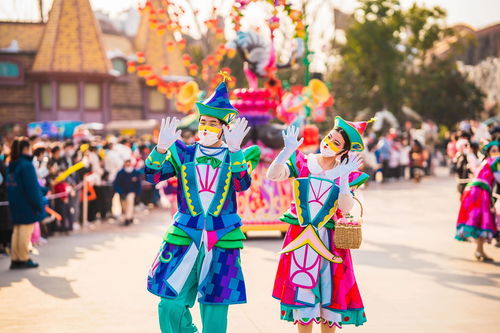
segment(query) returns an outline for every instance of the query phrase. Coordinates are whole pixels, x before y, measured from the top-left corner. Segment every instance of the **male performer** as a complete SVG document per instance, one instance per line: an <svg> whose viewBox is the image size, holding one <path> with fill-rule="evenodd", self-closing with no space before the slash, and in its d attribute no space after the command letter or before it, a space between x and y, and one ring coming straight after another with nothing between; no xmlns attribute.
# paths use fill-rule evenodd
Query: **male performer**
<svg viewBox="0 0 500 333"><path fill-rule="evenodd" d="M246 292L240 260L240 250L245 237L240 228L242 224L237 212L236 192L248 190L251 183L250 173L256 166L260 158L260 150L256 145L242 150L241 144L249 129L246 118L239 118L229 125L239 113L229 102L226 84L222 81L211 96L202 103L196 103L200 115L198 132L199 142L186 146L179 139L181 131L177 130L178 120L168 118L162 121L157 145L145 162L146 179L154 184L172 177L178 177L177 201L178 211L173 218L173 223L165 234L162 245L148 275L148 291L162 298L158 307L161 332L167 333L186 333L199 332L194 324L189 310L198 297L204 333L226 333L228 304L246 303Z"/></svg>

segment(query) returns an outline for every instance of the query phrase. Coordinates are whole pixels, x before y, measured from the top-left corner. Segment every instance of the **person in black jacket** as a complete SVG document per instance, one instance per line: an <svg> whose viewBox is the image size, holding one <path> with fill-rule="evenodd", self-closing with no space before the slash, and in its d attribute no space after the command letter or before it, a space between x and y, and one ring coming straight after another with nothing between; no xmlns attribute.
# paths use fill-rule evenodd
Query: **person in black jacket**
<svg viewBox="0 0 500 333"><path fill-rule="evenodd" d="M29 245L35 222L41 221L46 215L45 210L46 202L37 178L35 169L32 162L31 147L29 140L23 136L15 139L12 145L10 157L10 162L7 171L7 191L10 210L13 224L11 264L10 269L33 268L38 267L38 264L32 261L29 257Z"/></svg>
<svg viewBox="0 0 500 333"><path fill-rule="evenodd" d="M2 153L0 156L0 254L9 254L12 231L12 225L9 210L9 205L4 203L7 202L7 192L6 183L7 171L4 158L5 157ZM4 146L0 141L0 149Z"/></svg>
<svg viewBox="0 0 500 333"><path fill-rule="evenodd" d="M123 225L127 226L133 222L133 214L135 203L135 198L138 197L141 191L141 173L134 168L130 159L124 162L124 167L119 171L115 179L114 184L114 188L116 192L120 195L122 206L122 214L125 220Z"/></svg>

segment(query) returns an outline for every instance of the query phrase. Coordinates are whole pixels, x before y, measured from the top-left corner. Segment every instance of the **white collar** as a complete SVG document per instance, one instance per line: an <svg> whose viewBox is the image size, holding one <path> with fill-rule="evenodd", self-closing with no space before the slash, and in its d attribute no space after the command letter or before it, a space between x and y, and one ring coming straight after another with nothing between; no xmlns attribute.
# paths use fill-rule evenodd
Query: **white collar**
<svg viewBox="0 0 500 333"><path fill-rule="evenodd" d="M309 171L313 174L319 174L324 172L324 171L318 163L316 154L312 153L311 153L307 155L307 164Z"/></svg>
<svg viewBox="0 0 500 333"><path fill-rule="evenodd" d="M313 153L311 153L307 155L307 165L309 170L311 174L315 174L320 175L324 174L324 173L329 170L324 170L319 164L317 159L318 155ZM336 163L333 168L334 168L338 165Z"/></svg>

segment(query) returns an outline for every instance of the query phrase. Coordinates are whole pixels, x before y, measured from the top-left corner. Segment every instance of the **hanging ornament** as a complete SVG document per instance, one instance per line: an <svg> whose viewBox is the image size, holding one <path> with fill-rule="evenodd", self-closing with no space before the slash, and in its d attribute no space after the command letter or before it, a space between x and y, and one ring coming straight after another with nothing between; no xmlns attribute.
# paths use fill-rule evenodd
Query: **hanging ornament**
<svg viewBox="0 0 500 333"><path fill-rule="evenodd" d="M273 31L279 28L280 24L280 19L276 16L274 16L270 18L268 22L268 25L271 30L272 31Z"/></svg>
<svg viewBox="0 0 500 333"><path fill-rule="evenodd" d="M163 35L165 33L166 29L166 24L162 23L163 24L159 24L157 27L157 30L159 35Z"/></svg>
<svg viewBox="0 0 500 333"><path fill-rule="evenodd" d="M152 67L149 65L139 65L141 66L137 66L137 70L138 76L142 77L146 77L151 75L152 73Z"/></svg>
<svg viewBox="0 0 500 333"><path fill-rule="evenodd" d="M194 76L196 76L198 73L198 65L193 63L189 65L189 75Z"/></svg>
<svg viewBox="0 0 500 333"><path fill-rule="evenodd" d="M158 92L162 93L160 94L165 94L167 90L167 86L165 82L163 81L159 81L161 82L158 82L157 88Z"/></svg>
<svg viewBox="0 0 500 333"><path fill-rule="evenodd" d="M191 58L188 54L184 54L182 57L182 62L183 66L187 67L189 66L191 62Z"/></svg>
<svg viewBox="0 0 500 333"><path fill-rule="evenodd" d="M217 28L215 32L215 35L216 39L223 39L224 37L224 32L222 28Z"/></svg>
<svg viewBox="0 0 500 333"><path fill-rule="evenodd" d="M165 76L169 74L169 71L170 69L168 65L163 65L161 69L162 69L162 75L166 75Z"/></svg>
<svg viewBox="0 0 500 333"><path fill-rule="evenodd" d="M138 63L140 64L145 62L145 59L144 52L136 52L137 60Z"/></svg>
<svg viewBox="0 0 500 333"><path fill-rule="evenodd" d="M157 85L159 81L157 76L153 74L151 74L145 78L146 80L146 85L149 86L155 86Z"/></svg>
<svg viewBox="0 0 500 333"><path fill-rule="evenodd" d="M156 19L152 18L150 18L149 21L149 25L151 29L156 29L157 27L157 25L158 21Z"/></svg>
<svg viewBox="0 0 500 333"><path fill-rule="evenodd" d="M237 50L234 48L230 48L228 49L227 50L227 54L228 58L232 59L233 58L236 56Z"/></svg>
<svg viewBox="0 0 500 333"><path fill-rule="evenodd" d="M178 45L179 49L184 50L186 46L186 41L183 37L178 43Z"/></svg>
<svg viewBox="0 0 500 333"><path fill-rule="evenodd" d="M165 43L167 48L168 53L169 52L173 52L174 50L175 44L174 42L169 40L170 41L168 41Z"/></svg>
<svg viewBox="0 0 500 333"><path fill-rule="evenodd" d="M136 70L136 65L135 61L128 61L127 64L127 69L128 73L134 73Z"/></svg>

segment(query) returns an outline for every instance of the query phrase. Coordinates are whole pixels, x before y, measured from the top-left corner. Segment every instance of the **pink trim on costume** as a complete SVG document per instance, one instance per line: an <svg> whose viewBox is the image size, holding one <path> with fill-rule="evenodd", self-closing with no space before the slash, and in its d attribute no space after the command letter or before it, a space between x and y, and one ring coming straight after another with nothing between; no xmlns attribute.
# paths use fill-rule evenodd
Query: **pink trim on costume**
<svg viewBox="0 0 500 333"><path fill-rule="evenodd" d="M217 236L215 231L207 231L207 247L209 252L214 246L217 242L218 241Z"/></svg>
<svg viewBox="0 0 500 333"><path fill-rule="evenodd" d="M305 322L301 320L296 320L294 321L294 325L300 324L301 325L306 326L312 324L312 322L319 324L321 323L326 324L331 328L334 326L335 326L340 329L343 327L336 322L331 323L333 324L329 324L327 320L323 318L320 318L319 320L316 318L312 318L307 322Z"/></svg>
<svg viewBox="0 0 500 333"><path fill-rule="evenodd" d="M325 196L323 195L327 194L332 187L333 186L328 187L324 192L319 195L318 194L320 191L321 193L321 188L323 184L323 181L320 181L320 185L317 194L311 182L309 185L313 193L314 200L308 201L308 203L314 203L312 202L318 203L322 206L324 205L323 202L319 201Z"/></svg>
<svg viewBox="0 0 500 333"><path fill-rule="evenodd" d="M292 259L296 265L299 269L290 276L290 280L293 281L295 276L300 273L302 273L309 277L309 278L311 282L311 286L299 285L295 283L297 286L302 287L307 289L311 289L315 287L317 282L317 279L319 276L315 278L312 274L308 272L310 270L317 265L321 258L321 257L322 256L318 255L315 261L309 266L307 266L307 256L309 248L308 244L307 246L306 244L305 251L302 265L298 262L297 262L295 254L292 251Z"/></svg>
<svg viewBox="0 0 500 333"><path fill-rule="evenodd" d="M209 192L210 193L215 194L215 192L212 188L214 184L220 169L218 168L215 169L215 173L213 179L212 177L211 181L209 185L209 168L207 165L206 170L205 179L203 179L200 173L198 166L196 166L196 170L198 174L200 186L199 193L205 192Z"/></svg>

